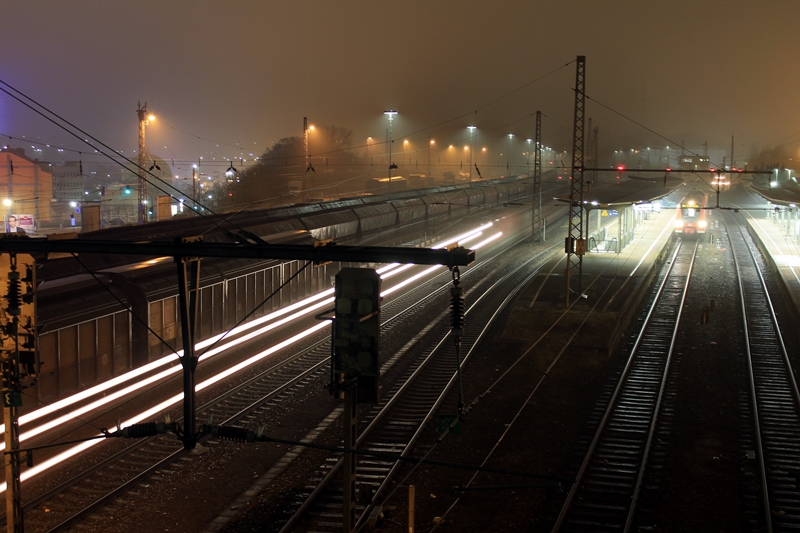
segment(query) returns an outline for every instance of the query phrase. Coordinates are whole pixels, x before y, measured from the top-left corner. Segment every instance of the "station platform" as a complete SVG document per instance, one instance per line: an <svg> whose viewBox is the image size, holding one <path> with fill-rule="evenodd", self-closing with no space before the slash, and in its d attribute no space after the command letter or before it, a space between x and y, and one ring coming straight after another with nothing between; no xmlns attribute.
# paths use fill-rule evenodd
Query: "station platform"
<svg viewBox="0 0 800 533"><path fill-rule="evenodd" d="M772 217L769 211L744 211L750 233L776 273L778 274L789 310L794 314L796 319L800 319L800 242L797 235L790 235L785 221Z"/></svg>
<svg viewBox="0 0 800 533"><path fill-rule="evenodd" d="M578 323L591 313L591 327L585 329L576 340L576 344L600 352L610 352L636 312L660 266L668 257L669 244L673 237L675 210L648 213L647 218L637 221L633 240L618 253L612 252L587 253L582 260L582 276L580 293L572 282L568 305L566 295L566 254L560 254L548 262L522 292L516 302L514 313L530 316L528 323L552 324L552 320L563 314L565 318L560 319L565 327ZM614 230L615 221L610 221L609 234Z"/></svg>

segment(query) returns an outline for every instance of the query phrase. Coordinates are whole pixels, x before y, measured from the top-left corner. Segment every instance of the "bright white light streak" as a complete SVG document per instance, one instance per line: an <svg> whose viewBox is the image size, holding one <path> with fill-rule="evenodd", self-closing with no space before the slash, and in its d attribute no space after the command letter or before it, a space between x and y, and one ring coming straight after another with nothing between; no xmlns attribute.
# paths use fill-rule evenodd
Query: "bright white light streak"
<svg viewBox="0 0 800 533"><path fill-rule="evenodd" d="M100 384L53 403L20 417L20 426L61 410L69 406L106 391L114 387L158 368L175 360L176 354L171 354ZM228 334L229 337L257 326L286 314L320 299L333 294L333 289L329 289L260 318L237 327ZM223 335L218 335L195 344L195 349L200 350L217 341ZM184 350L178 350L177 356L182 356ZM0 424L0 433L4 431L4 425ZM105 398L110 400L110 396ZM232 345L229 343L224 346Z"/></svg>
<svg viewBox="0 0 800 533"><path fill-rule="evenodd" d="M60 425L71 421L86 413L98 408L147 386L180 371L182 367L176 365L144 380L133 384L123 389L46 423L20 434L20 442L24 441ZM202 359L204 360L232 347L280 326L298 319L312 311L333 303L333 297L312 306L246 335L235 339L226 344L218 346L203 354ZM5 444L0 442L0 450L5 449Z"/></svg>
<svg viewBox="0 0 800 533"><path fill-rule="evenodd" d="M472 248L474 249L478 249L498 239L502 236L502 232L499 232L494 235L477 244Z"/></svg>
<svg viewBox="0 0 800 533"><path fill-rule="evenodd" d="M492 226L494 222L489 222L485 224L468 232L456 237L438 244L434 249L438 249L445 248L451 244L464 241L468 237L475 233L480 232Z"/></svg>
<svg viewBox="0 0 800 533"><path fill-rule="evenodd" d="M323 321L267 349L197 385L195 390L200 391L227 377L296 342L327 326L327 321ZM99 443L104 439L87 441L72 447L58 455L22 473L21 479L26 480L43 472L47 469L84 451ZM127 427L157 415L184 399L182 393L172 397L149 409L138 414L122 423L122 427ZM4 482L0 487L0 492L7 490Z"/></svg>
<svg viewBox="0 0 800 533"><path fill-rule="evenodd" d="M435 265L405 280L382 292L381 297L392 293L439 269L444 267L441 265ZM497 239L502 236L502 232L498 232L498 233L479 243L471 249L477 249Z"/></svg>

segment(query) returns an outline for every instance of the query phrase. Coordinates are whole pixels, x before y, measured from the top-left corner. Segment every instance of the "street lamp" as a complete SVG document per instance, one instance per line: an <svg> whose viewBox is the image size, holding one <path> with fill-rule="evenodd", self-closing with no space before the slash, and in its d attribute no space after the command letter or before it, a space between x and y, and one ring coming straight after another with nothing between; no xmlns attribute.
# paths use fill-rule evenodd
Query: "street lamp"
<svg viewBox="0 0 800 533"><path fill-rule="evenodd" d="M395 115L399 113L395 110L387 110L383 113L388 116L389 124L389 166L388 170L389 184L388 193L391 198L392 178L392 170L398 167L392 163L392 146L393 142L392 135L392 126L394 114Z"/></svg>
<svg viewBox="0 0 800 533"><path fill-rule="evenodd" d="M199 164L192 164L192 194L193 210L195 215L198 216L197 195L197 190L198 174Z"/></svg>
<svg viewBox="0 0 800 533"><path fill-rule="evenodd" d="M151 121L155 121L155 116L147 113L147 106L146 101L143 107L139 101L137 109L137 113L139 121L139 145L138 172L139 176L138 193L137 222L141 226L147 219L144 205L144 201L146 197L145 162L146 153L145 132L145 127Z"/></svg>
<svg viewBox="0 0 800 533"><path fill-rule="evenodd" d="M430 179L432 178L431 161L431 150L432 148L435 144L435 140L434 140L430 137L429 136L428 153L428 171L427 178Z"/></svg>
<svg viewBox="0 0 800 533"><path fill-rule="evenodd" d="M474 145L474 131L477 127L473 125L468 125L467 127L470 132L470 149L469 168L470 166L469 173L469 181L472 182L472 174L473 162L472 155L473 151L472 148Z"/></svg>
<svg viewBox="0 0 800 533"><path fill-rule="evenodd" d="M510 165L512 161L512 140L514 136L513 132L508 134L509 142L509 150L507 164L507 173L510 177L511 174Z"/></svg>
<svg viewBox="0 0 800 533"><path fill-rule="evenodd" d="M304 146L306 169L306 175L309 170L314 170L312 166L310 161L309 150L309 131L315 130L315 125L309 125L307 117L304 117Z"/></svg>
<svg viewBox="0 0 800 533"><path fill-rule="evenodd" d="M528 165L528 174L530 177L531 171L530 166L531 148L531 144L533 140L534 139L528 138L527 137L526 141L528 145L527 163Z"/></svg>

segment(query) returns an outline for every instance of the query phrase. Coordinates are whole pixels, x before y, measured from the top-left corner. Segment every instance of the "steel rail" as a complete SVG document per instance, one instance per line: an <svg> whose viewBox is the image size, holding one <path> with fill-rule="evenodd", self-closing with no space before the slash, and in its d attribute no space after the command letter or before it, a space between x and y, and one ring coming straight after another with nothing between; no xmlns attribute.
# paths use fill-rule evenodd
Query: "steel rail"
<svg viewBox="0 0 800 533"><path fill-rule="evenodd" d="M800 439L800 394L773 305L759 262L747 241L741 225L737 224L738 234L728 232L736 268L740 298L751 401L760 478L764 521L767 532L796 529L800 523L800 492L798 492L796 471L800 471L800 451L796 444ZM742 247L747 250L747 254L741 252Z"/></svg>
<svg viewBox="0 0 800 533"><path fill-rule="evenodd" d="M650 446L673 351L697 249L696 245L688 253L687 272L679 272L676 268L683 246L678 246L658 289L593 437L553 527L552 532L565 530L571 525L578 531L603 529L627 531L631 524L638 490L640 489ZM601 503L597 501L601 498L588 493L588 487L596 485L612 487L617 493L615 498L607 490ZM675 276L687 278L680 289L679 302L674 302L677 291L672 292ZM578 506L591 509L585 517L577 518L570 524L569 516L580 512ZM604 456L601 467L594 464L598 455L607 449L610 460ZM588 474L596 471L598 480L588 480ZM577 499L579 491L583 497ZM666 299L674 300L665 304Z"/></svg>

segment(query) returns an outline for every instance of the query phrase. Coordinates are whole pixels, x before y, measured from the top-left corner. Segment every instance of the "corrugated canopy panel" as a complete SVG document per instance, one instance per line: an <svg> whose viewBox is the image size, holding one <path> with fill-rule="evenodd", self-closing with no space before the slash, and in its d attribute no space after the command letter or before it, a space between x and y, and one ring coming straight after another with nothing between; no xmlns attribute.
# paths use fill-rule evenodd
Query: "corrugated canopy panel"
<svg viewBox="0 0 800 533"><path fill-rule="evenodd" d="M766 189L753 186L751 186L750 189L772 203L787 206L800 204L800 190L779 187Z"/></svg>
<svg viewBox="0 0 800 533"><path fill-rule="evenodd" d="M594 207L598 208L621 207L644 203L648 203L666 196L672 193L684 183L682 179L668 178L666 181L662 178L654 181L638 180L623 180L614 184L595 187L588 191L584 190L584 204L590 208ZM559 201L569 203L569 193L553 198Z"/></svg>

